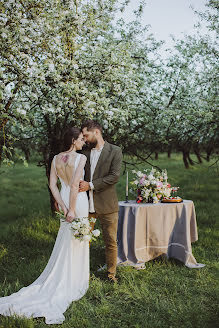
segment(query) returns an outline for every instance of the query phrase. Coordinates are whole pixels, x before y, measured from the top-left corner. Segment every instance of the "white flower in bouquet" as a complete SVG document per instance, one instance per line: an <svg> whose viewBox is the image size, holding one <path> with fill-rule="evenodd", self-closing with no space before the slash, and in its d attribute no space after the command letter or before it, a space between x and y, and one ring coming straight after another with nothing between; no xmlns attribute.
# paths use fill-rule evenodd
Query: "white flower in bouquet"
<svg viewBox="0 0 219 328"><path fill-rule="evenodd" d="M88 228L89 226L90 228L90 222L88 220L84 225Z"/></svg>
<svg viewBox="0 0 219 328"><path fill-rule="evenodd" d="M143 174L140 170L139 172L138 170L137 175L139 178L142 177Z"/></svg>
<svg viewBox="0 0 219 328"><path fill-rule="evenodd" d="M91 240L91 236L89 235L84 235L83 238L84 241L90 241Z"/></svg>
<svg viewBox="0 0 219 328"><path fill-rule="evenodd" d="M144 190L143 195L146 199L150 194L150 191L151 190L148 189Z"/></svg>
<svg viewBox="0 0 219 328"><path fill-rule="evenodd" d="M82 218L80 221L82 225L85 224L89 224L89 222L88 218Z"/></svg>
<svg viewBox="0 0 219 328"><path fill-rule="evenodd" d="M163 177L166 182L167 182L168 177L167 174L166 170L164 171L163 172Z"/></svg>
<svg viewBox="0 0 219 328"><path fill-rule="evenodd" d="M152 166L151 173L152 174L156 173L156 168L155 170Z"/></svg>
<svg viewBox="0 0 219 328"><path fill-rule="evenodd" d="M146 186L147 184L147 180L143 179L145 180L142 180L141 184L142 186Z"/></svg>
<svg viewBox="0 0 219 328"><path fill-rule="evenodd" d="M92 234L95 236L93 237L98 237L100 234L100 230L98 229L96 229L92 231Z"/></svg>
<svg viewBox="0 0 219 328"><path fill-rule="evenodd" d="M71 223L73 228L75 229L79 229L81 225L81 222L72 221L74 222Z"/></svg>
<svg viewBox="0 0 219 328"><path fill-rule="evenodd" d="M90 224L88 228L87 226L84 230L84 234L89 234L91 229Z"/></svg>
<svg viewBox="0 0 219 328"><path fill-rule="evenodd" d="M171 189L169 188L165 188L163 192L163 196L166 197L170 197L171 193Z"/></svg>
<svg viewBox="0 0 219 328"><path fill-rule="evenodd" d="M86 235L89 234L90 230L91 229L86 227L86 226L84 227L80 230L80 231L82 235Z"/></svg>

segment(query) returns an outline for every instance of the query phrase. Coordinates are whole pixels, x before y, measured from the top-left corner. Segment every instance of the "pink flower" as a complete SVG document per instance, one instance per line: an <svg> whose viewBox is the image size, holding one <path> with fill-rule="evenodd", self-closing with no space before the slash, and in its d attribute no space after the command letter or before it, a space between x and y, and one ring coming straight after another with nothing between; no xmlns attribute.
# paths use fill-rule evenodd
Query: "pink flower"
<svg viewBox="0 0 219 328"><path fill-rule="evenodd" d="M163 186L163 184L160 180L157 184L157 188L162 188Z"/></svg>
<svg viewBox="0 0 219 328"><path fill-rule="evenodd" d="M140 185L142 185L144 180L145 180L145 177L142 177L139 182Z"/></svg>
<svg viewBox="0 0 219 328"><path fill-rule="evenodd" d="M170 188L172 186L169 184L167 184L167 188Z"/></svg>

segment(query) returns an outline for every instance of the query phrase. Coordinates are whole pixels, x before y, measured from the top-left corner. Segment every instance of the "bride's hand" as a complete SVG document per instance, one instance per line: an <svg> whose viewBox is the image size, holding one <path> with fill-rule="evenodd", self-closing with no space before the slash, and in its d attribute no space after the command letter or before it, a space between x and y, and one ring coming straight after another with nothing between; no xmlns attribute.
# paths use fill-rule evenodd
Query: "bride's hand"
<svg viewBox="0 0 219 328"><path fill-rule="evenodd" d="M75 215L74 211L69 211L66 218L66 221L71 223L74 219Z"/></svg>
<svg viewBox="0 0 219 328"><path fill-rule="evenodd" d="M68 212L67 208L64 206L61 207L65 217L67 216Z"/></svg>

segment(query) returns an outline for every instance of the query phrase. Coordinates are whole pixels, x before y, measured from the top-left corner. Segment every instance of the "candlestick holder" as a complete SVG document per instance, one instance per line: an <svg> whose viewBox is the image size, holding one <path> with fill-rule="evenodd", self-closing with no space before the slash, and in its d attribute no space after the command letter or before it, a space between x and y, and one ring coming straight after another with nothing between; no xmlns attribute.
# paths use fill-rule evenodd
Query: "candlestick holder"
<svg viewBox="0 0 219 328"><path fill-rule="evenodd" d="M126 197L125 203L129 203L127 194Z"/></svg>

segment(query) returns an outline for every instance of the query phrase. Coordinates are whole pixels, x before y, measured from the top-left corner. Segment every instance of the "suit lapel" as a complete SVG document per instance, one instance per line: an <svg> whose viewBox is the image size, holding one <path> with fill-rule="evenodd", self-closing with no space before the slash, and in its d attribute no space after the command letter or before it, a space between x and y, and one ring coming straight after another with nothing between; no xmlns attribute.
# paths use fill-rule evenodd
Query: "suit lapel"
<svg viewBox="0 0 219 328"><path fill-rule="evenodd" d="M98 174L98 171L101 166L105 161L106 160L107 160L110 149L109 143L106 141L105 140L104 146L101 153L97 163L96 167L94 171L93 178Z"/></svg>

